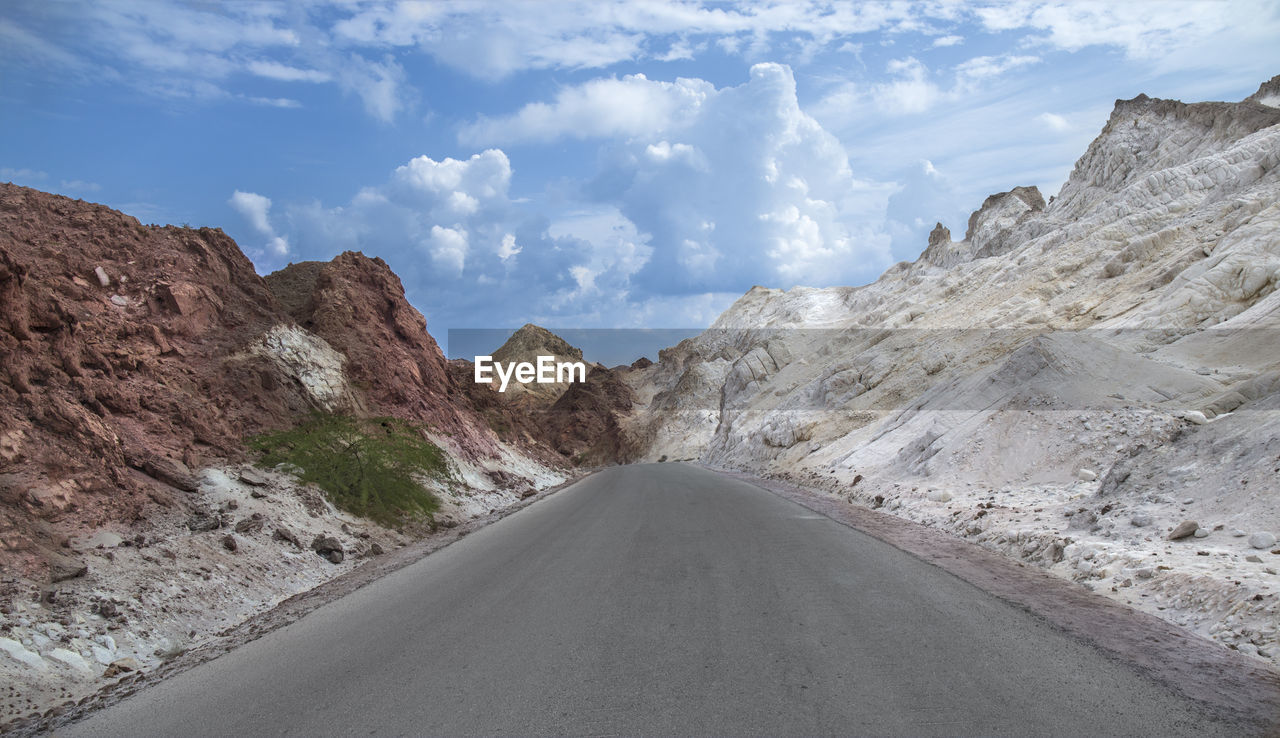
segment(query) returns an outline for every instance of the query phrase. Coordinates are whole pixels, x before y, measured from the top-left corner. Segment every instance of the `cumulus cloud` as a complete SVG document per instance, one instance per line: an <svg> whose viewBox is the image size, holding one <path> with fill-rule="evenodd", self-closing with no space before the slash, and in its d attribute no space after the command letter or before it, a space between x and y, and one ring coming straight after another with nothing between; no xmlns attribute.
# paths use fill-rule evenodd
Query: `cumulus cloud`
<svg viewBox="0 0 1280 738"><path fill-rule="evenodd" d="M798 107L792 70L776 63L753 66L746 84L714 90L698 84L700 94L648 135L634 135L609 147L602 173L593 182L592 197L614 207L646 237L653 254L632 280L636 286L655 293L729 289L751 283L832 283L877 271L887 265L887 239L865 226L859 217L869 185L854 178L840 143Z"/></svg>
<svg viewBox="0 0 1280 738"><path fill-rule="evenodd" d="M897 174L897 190L888 200L886 212L886 227L892 238L892 249L896 258L913 260L925 249L928 235L938 221L953 231L953 239L963 239L967 213L958 207L954 184L927 158L903 168Z"/></svg>
<svg viewBox="0 0 1280 738"><path fill-rule="evenodd" d="M742 84L719 88L703 80L656 81L637 76L563 90L546 105L585 106L597 94L628 107L627 93L642 101L663 101L662 113L641 126L603 125L592 133L599 141L598 166L588 187L558 193L554 202L512 198L513 167L505 152L493 147L464 158L418 156L391 170L383 181L361 188L345 204L296 203L285 208L290 239L323 254L356 248L384 256L401 276L413 299L444 325L516 325L530 320L562 325L704 325L752 283L779 285L851 283L875 276L889 263L889 236L869 225L882 219L887 190L854 177L840 143L798 107L792 70L779 64L759 64ZM518 111L486 134L509 140L566 138L578 135L571 125L552 126L543 119L520 118ZM272 223L270 202L246 192L234 198L250 223ZM524 301L493 301L494 291L525 296ZM531 132L519 127L533 119Z"/></svg>
<svg viewBox="0 0 1280 738"><path fill-rule="evenodd" d="M500 260L505 263L519 254L523 249L517 245L514 234L507 233L503 236L497 253Z"/></svg>
<svg viewBox="0 0 1280 738"><path fill-rule="evenodd" d="M893 113L907 114L920 113L928 110L945 96L941 88L928 77L928 70L924 64L914 57L908 57L904 59L892 60L887 64L887 71L893 77L891 81L874 85L872 94L876 103L882 108Z"/></svg>
<svg viewBox="0 0 1280 738"><path fill-rule="evenodd" d="M383 183L361 188L345 206L325 207L318 203L297 204L288 209L288 219L297 236L330 251L365 248L376 253L404 253L404 245L412 245L423 264L410 266L410 271L424 287L462 288L466 284L458 278L475 279L491 284L500 283L517 260L538 262L537 254L529 253L529 244L542 244L544 227L528 224L528 214L520 211L508 193L512 176L511 162L501 149L488 149L464 159L418 156L395 168ZM560 287L571 281L567 264L556 264Z"/></svg>
<svg viewBox="0 0 1280 738"><path fill-rule="evenodd" d="M468 236L466 231L460 227L454 228L449 228L433 225L430 232L430 241L428 247L433 263L456 275L462 273L465 263L468 250Z"/></svg>
<svg viewBox="0 0 1280 738"><path fill-rule="evenodd" d="M266 238L266 252L278 260L289 254L288 238L278 235L270 220L270 210L273 202L268 198L257 193L235 190L227 203L240 214L254 231Z"/></svg>
<svg viewBox="0 0 1280 738"><path fill-rule="evenodd" d="M963 37L956 35L947 35L936 38L931 45L936 48L953 46L961 44L964 40Z"/></svg>

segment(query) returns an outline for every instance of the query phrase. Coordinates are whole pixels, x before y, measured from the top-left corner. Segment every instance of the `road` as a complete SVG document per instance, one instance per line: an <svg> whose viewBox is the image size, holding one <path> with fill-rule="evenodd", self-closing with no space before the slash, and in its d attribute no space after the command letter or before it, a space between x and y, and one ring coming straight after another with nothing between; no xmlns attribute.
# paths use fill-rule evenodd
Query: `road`
<svg viewBox="0 0 1280 738"><path fill-rule="evenodd" d="M1229 733L1163 687L1031 616L908 554L744 482L684 464L654 464L607 469L222 657L189 670L58 732L67 735L593 734L1166 735Z"/></svg>

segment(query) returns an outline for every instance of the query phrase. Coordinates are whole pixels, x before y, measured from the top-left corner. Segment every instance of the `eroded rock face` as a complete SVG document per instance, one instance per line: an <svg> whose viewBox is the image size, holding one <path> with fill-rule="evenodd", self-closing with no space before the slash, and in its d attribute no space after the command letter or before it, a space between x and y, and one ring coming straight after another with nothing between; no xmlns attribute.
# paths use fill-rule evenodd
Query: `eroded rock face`
<svg viewBox="0 0 1280 738"><path fill-rule="evenodd" d="M500 347L492 353L494 362L505 364L524 362L536 363L539 356L550 356L554 362L583 362L581 350L568 344L565 340L546 329L533 324L526 324L519 329ZM534 383L524 384L512 381L500 395L501 399L512 404L526 415L550 408L573 383Z"/></svg>
<svg viewBox="0 0 1280 738"><path fill-rule="evenodd" d="M1245 99L1248 102L1253 102L1275 108L1280 108L1280 75L1278 75L1261 84L1257 92Z"/></svg>
<svg viewBox="0 0 1280 738"><path fill-rule="evenodd" d="M593 465L614 463L627 460L630 455L626 438L620 427L620 418L632 410L633 400L632 392L617 371L601 367L591 369L586 382L571 384L552 406L537 416L545 438L553 448L576 465Z"/></svg>
<svg viewBox="0 0 1280 738"><path fill-rule="evenodd" d="M1247 594L1276 587L1275 552L1250 547L1246 536L1280 529L1280 339L1280 109L1272 106L1280 89L1274 78L1243 103L1186 103L1142 97L1121 101L1060 192L1047 203L1034 188L1018 188L986 198L959 242L940 223L917 262L897 264L866 287L750 289L704 333L663 352L658 364L626 374L637 405L623 421L639 459L689 458L820 487L837 496L928 523L1093 586L1130 604L1195 627L1246 653L1278 653L1272 602ZM1174 547L1163 539L1185 520L1184 539Z"/></svg>
<svg viewBox="0 0 1280 738"><path fill-rule="evenodd" d="M457 451L472 457L497 454L496 438L466 405L466 393L457 383L441 350L427 331L426 319L405 300L403 285L383 260L345 251L328 263L308 262L293 265L267 276L266 281L300 327L318 336L345 357L344 374L366 400L370 411L426 421L454 439Z"/></svg>
<svg viewBox="0 0 1280 738"><path fill-rule="evenodd" d="M289 412L283 401L242 391L246 379L260 384L257 370L247 364L229 372L225 360L286 316L235 243L219 230L144 226L135 219L104 207L4 183L0 188L0 427L4 428L4 452L0 459L2 563L33 574L47 562L48 534L36 519L64 526L141 518L149 506L170 504L174 490L191 487L186 470L214 457L237 458L243 435Z"/></svg>
<svg viewBox="0 0 1280 738"><path fill-rule="evenodd" d="M148 226L109 208L12 185L0 185L0 565L24 576L47 580L63 531L147 520L158 508L189 507L185 494L196 491L198 470L214 461L242 461L246 435L289 426L313 410L387 414L430 424L451 453L470 460L497 459L504 447L471 393L461 385L426 329L424 317L407 303L401 283L383 261L348 252L327 263L300 263L262 280L233 241L219 230ZM559 458L535 437L519 438L523 451L547 462Z"/></svg>

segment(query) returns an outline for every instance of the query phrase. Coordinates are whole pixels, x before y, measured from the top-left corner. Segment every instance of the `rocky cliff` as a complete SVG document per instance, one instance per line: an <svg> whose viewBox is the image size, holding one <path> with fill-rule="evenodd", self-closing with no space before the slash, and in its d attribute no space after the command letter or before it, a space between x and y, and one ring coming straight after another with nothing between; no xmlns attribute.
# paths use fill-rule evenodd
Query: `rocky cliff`
<svg viewBox="0 0 1280 738"><path fill-rule="evenodd" d="M345 252L331 262L296 264L263 280L234 243L219 230L148 226L108 208L5 184L0 191L0 414L4 419L0 476L5 566L29 573L61 560L58 540L73 529L147 517L147 505L171 505L196 488L196 470L217 460L242 461L246 434L287 426L314 409L387 414L427 423L456 457L471 461L500 458L499 439L473 405L426 328L424 318L406 302L400 281L381 260Z"/></svg>
<svg viewBox="0 0 1280 738"><path fill-rule="evenodd" d="M940 223L919 259L892 267L876 283L856 288L751 289L700 336L665 351L657 365L625 373L638 403L620 423L643 459L692 458L818 486L845 499L922 520L1031 562L1211 635L1234 648L1273 659L1280 655L1277 633L1280 550L1280 413L1280 125L1275 78L1244 102L1191 103L1141 97L1117 102L1110 119L1049 202L1032 186L990 196L971 217L960 242Z"/></svg>
<svg viewBox="0 0 1280 738"><path fill-rule="evenodd" d="M532 324L526 324L519 329L500 347L492 353L493 361L505 364L523 362L536 363L539 356L550 356L554 362L583 362L582 351L546 329ZM531 383L527 384L512 382L500 397L526 414L544 410L556 402L565 391L570 388L571 383Z"/></svg>
<svg viewBox="0 0 1280 738"><path fill-rule="evenodd" d="M449 458L450 480L437 484L443 506L436 519L448 526L506 507L565 478L563 457L540 440L534 423L491 401L448 364L385 262L348 252L329 262L296 264L263 280L233 241L219 230L148 226L109 208L6 184L0 186L0 585L0 676L25 690L0 694L0 722L51 701L76 697L132 669L149 668L170 655L423 532L389 530L336 510L319 492L284 473L251 469L244 439L253 433L291 427L315 411L395 416L422 423ZM522 422L524 432L501 433Z"/></svg>

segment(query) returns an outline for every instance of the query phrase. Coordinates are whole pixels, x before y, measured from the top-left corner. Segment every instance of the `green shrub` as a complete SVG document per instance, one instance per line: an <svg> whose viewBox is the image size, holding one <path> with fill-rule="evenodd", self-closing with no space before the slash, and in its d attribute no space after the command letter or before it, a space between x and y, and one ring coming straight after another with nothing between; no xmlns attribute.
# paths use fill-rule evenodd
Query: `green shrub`
<svg viewBox="0 0 1280 738"><path fill-rule="evenodd" d="M449 478L448 466L444 452L425 438L421 426L401 419L386 417L361 419L345 415L316 413L307 421L292 429L253 436L248 439L249 446L263 454L258 464L264 468L286 463L298 467L297 476L322 488L336 506L384 524L398 525L408 518L424 516L429 519L439 507L439 499L418 480L422 477Z"/></svg>

